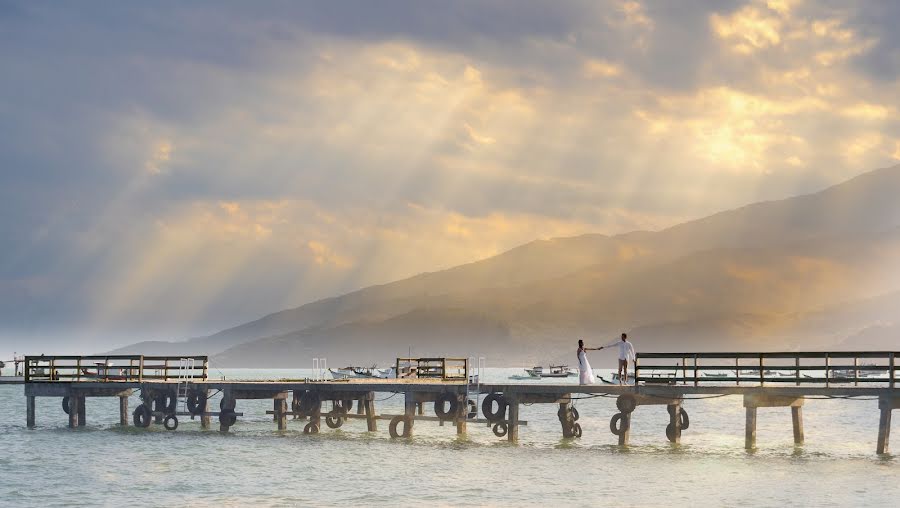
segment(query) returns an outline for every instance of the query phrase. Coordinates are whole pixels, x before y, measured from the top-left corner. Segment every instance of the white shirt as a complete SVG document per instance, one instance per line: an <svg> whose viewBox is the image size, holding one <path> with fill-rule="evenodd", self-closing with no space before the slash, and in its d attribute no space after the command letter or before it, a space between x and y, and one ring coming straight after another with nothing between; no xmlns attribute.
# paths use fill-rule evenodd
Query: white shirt
<svg viewBox="0 0 900 508"><path fill-rule="evenodd" d="M626 340L618 340L612 343L611 343L603 347L610 347L618 344L618 356L619 360L629 360L633 362L635 359L635 352L632 343Z"/></svg>

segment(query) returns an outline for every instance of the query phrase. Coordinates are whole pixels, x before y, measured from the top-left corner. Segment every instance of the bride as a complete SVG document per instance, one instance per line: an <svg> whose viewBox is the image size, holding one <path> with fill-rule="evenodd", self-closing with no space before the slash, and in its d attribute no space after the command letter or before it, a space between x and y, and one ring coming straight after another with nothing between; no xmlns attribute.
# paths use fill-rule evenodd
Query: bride
<svg viewBox="0 0 900 508"><path fill-rule="evenodd" d="M578 342L578 348L577 355L579 367L579 384L582 385L592 384L595 382L595 378L585 352L592 349L595 350L598 348L585 348L583 340L579 339Z"/></svg>

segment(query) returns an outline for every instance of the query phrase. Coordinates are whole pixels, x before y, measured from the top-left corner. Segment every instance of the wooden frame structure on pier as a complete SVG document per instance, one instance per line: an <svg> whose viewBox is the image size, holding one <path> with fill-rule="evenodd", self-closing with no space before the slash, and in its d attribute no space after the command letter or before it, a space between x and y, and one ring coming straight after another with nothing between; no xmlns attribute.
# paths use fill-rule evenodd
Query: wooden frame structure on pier
<svg viewBox="0 0 900 508"><path fill-rule="evenodd" d="M208 356L160 356L126 355L68 356L59 355L49 356L25 356L24 374L26 383L45 382L133 382L177 380L181 378L188 378L194 381L205 381L208 377Z"/></svg>

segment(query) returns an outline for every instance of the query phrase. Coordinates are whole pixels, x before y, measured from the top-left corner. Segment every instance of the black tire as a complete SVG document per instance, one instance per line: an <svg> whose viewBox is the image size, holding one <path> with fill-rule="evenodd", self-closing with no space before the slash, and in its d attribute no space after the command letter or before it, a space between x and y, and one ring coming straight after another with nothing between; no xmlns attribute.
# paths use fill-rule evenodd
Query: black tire
<svg viewBox="0 0 900 508"><path fill-rule="evenodd" d="M573 421L577 421L578 420L580 415L579 414L577 408L575 408L574 406L571 408Z"/></svg>
<svg viewBox="0 0 900 508"><path fill-rule="evenodd" d="M141 404L134 409L133 416L133 423L135 427L146 428L150 426L152 419L152 412L150 407L146 404Z"/></svg>
<svg viewBox="0 0 900 508"><path fill-rule="evenodd" d="M219 415L219 420L221 424L227 427L233 426L237 422L237 417L234 409L226 408L222 409Z"/></svg>
<svg viewBox="0 0 900 508"><path fill-rule="evenodd" d="M319 427L316 423L312 422L308 422L304 428L303 433L306 434L317 434L319 431Z"/></svg>
<svg viewBox="0 0 900 508"><path fill-rule="evenodd" d="M293 413L294 419L298 419L307 415L301 410L301 402L299 397L296 394L292 401L291 408Z"/></svg>
<svg viewBox="0 0 900 508"><path fill-rule="evenodd" d="M690 425L690 421L689 416L683 406L680 411L681 427L682 430L687 430ZM672 421L674 417L674 406L667 406L668 412L670 416L670 421Z"/></svg>
<svg viewBox="0 0 900 508"><path fill-rule="evenodd" d="M334 415L329 415L325 417L325 422L328 427L332 429L336 429L341 427L344 422L344 418L337 414L332 414Z"/></svg>
<svg viewBox="0 0 900 508"><path fill-rule="evenodd" d="M497 393L490 393L484 400L482 404L482 413L487 420L494 422L504 420L508 404L503 394ZM494 402L497 402L498 406L497 412L493 409Z"/></svg>
<svg viewBox="0 0 900 508"><path fill-rule="evenodd" d="M666 435L667 439L671 442L675 442L675 427L673 423L669 423L666 428Z"/></svg>
<svg viewBox="0 0 900 508"><path fill-rule="evenodd" d="M455 418L459 410L459 400L455 394L445 392L438 396L434 403L434 413L442 420L449 420ZM445 410L445 405L449 403L449 408Z"/></svg>
<svg viewBox="0 0 900 508"><path fill-rule="evenodd" d="M467 416L467 418L472 419L477 418L477 404L474 400L470 399L467 400L469 410Z"/></svg>
<svg viewBox="0 0 900 508"><path fill-rule="evenodd" d="M616 413L612 418L610 422L610 430L613 434L618 436L628 429L625 422L623 413Z"/></svg>
<svg viewBox="0 0 900 508"><path fill-rule="evenodd" d="M572 433L573 437L577 438L581 438L582 436L582 428L579 423L575 423L572 428Z"/></svg>
<svg viewBox="0 0 900 508"><path fill-rule="evenodd" d="M408 438L411 434L411 418L404 415L400 415L391 419L389 426L389 433L392 438L397 438L401 437ZM403 433L398 433L397 428L402 421L403 425Z"/></svg>
<svg viewBox="0 0 900 508"><path fill-rule="evenodd" d="M207 411L207 407L208 397L206 391L196 391L190 393L186 402L187 408L191 415L196 416L201 414Z"/></svg>
<svg viewBox="0 0 900 508"><path fill-rule="evenodd" d="M492 428L494 435L501 438L506 436L508 432L508 425L504 422L496 422Z"/></svg>
<svg viewBox="0 0 900 508"><path fill-rule="evenodd" d="M62 398L62 408L66 415L70 413L70 399L67 395Z"/></svg>
<svg viewBox="0 0 900 508"><path fill-rule="evenodd" d="M634 396L630 394L623 394L618 397L616 401L617 407L621 413L629 413L633 412L636 408L637 404L636 400Z"/></svg>
<svg viewBox="0 0 900 508"><path fill-rule="evenodd" d="M174 392L159 392L154 399L155 411L167 414L171 414L175 412L177 408L177 397Z"/></svg>
<svg viewBox="0 0 900 508"><path fill-rule="evenodd" d="M164 428L169 431L173 431L177 429L178 425L178 420L176 416L172 414L167 415L163 421Z"/></svg>

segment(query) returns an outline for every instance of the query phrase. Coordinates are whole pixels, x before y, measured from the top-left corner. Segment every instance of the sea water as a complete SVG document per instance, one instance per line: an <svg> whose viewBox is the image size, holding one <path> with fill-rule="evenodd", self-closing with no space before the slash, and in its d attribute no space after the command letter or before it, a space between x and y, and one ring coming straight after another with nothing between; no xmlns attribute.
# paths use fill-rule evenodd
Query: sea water
<svg viewBox="0 0 900 508"><path fill-rule="evenodd" d="M584 435L579 439L563 439L555 404L535 404L521 407L520 443L514 446L495 436L486 425L469 424L467 437L458 437L452 424L416 421L413 439L389 439L386 420L378 420L378 432L366 433L365 420L351 420L337 431L324 427L319 435L303 435L301 422L288 420L288 430L279 432L267 411L272 409L272 400L238 400L237 411L245 413L228 434L201 430L199 422L184 416L175 432L154 425L147 429L119 428L117 398L88 398L86 428L70 430L59 398L37 398L37 428L28 430L22 385L0 385L0 506L121 506L125 505L258 506L416 505L435 506L530 506L557 503L575 506L788 506L894 506L900 498L900 465L895 457L874 454L879 415L876 400L807 400L804 410L806 444L794 446L789 408L759 408L757 450L744 451L744 413L741 396L685 400L691 427L683 433L681 445L671 445L664 436L668 418L665 406L640 406L633 415L630 447L618 448L608 420L617 412L614 397L595 397L576 400ZM233 370L213 372L230 380L308 377L308 370ZM376 410L383 413L402 413L403 395L377 393ZM484 382L505 382L522 369L486 369ZM133 396L131 410L140 402Z"/></svg>

